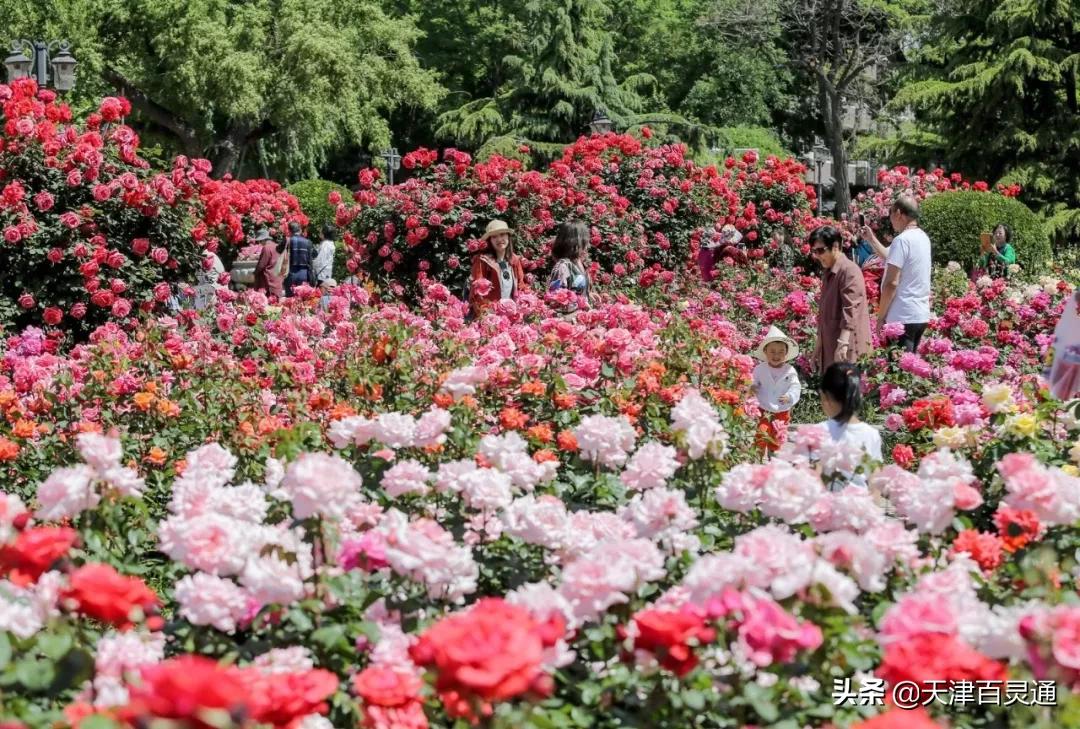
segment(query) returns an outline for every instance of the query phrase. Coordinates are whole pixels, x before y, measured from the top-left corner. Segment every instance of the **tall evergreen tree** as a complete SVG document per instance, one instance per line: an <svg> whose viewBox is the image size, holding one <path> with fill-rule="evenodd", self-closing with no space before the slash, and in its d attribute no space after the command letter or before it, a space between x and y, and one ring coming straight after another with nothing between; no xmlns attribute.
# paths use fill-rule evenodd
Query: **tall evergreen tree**
<svg viewBox="0 0 1080 729"><path fill-rule="evenodd" d="M438 134L465 146L479 147L510 139L554 146L571 141L584 132L596 110L601 109L622 128L646 121L680 123L685 121L673 115L642 113L655 80L651 75L642 73L619 80L615 74L616 58L610 24L611 8L601 0L531 0L524 6L522 18L527 37L512 54L505 58L506 80L494 94L472 100L441 115Z"/></svg>
<svg viewBox="0 0 1080 729"><path fill-rule="evenodd" d="M897 139L895 150L900 154L937 158L953 168L991 181L1018 182L1024 186L1026 201L1045 210L1057 238L1080 237L1080 116L1078 110L1080 59L1080 4L1075 0L944 0L932 25L934 36L924 40L912 81L899 92L892 103L898 108L913 107L923 133Z"/></svg>

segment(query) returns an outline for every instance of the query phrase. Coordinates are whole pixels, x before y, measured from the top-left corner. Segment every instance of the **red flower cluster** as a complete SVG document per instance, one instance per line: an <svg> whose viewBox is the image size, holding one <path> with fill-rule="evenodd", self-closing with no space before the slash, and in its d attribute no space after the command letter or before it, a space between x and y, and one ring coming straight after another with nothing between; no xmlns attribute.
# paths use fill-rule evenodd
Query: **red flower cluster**
<svg viewBox="0 0 1080 729"><path fill-rule="evenodd" d="M939 634L921 634L911 638L888 645L881 663L877 671L878 675L893 685L906 681L918 684L923 691L929 691L942 681L955 680L982 681L1004 681L1007 677L1006 667L1001 663L988 658L953 636L946 636Z"/></svg>
<svg viewBox="0 0 1080 729"><path fill-rule="evenodd" d="M293 674L263 674L256 669L224 666L211 659L194 655L186 655L142 668L142 681L131 687L129 704L118 713L131 726L140 726L153 719L169 719L197 729L210 729L248 717L256 723L282 728L294 726L297 721L313 713L325 714L328 709L326 701L338 688L338 678L331 672L319 669Z"/></svg>
<svg viewBox="0 0 1080 729"><path fill-rule="evenodd" d="M206 160L196 160L188 164L186 158L178 157L174 170L174 179L180 173L196 182L202 209L200 220L192 231L193 237L209 250L216 251L220 244L242 247L261 226L270 229L279 227L284 235L286 223L294 221L305 227L309 222L300 207L298 200L275 181L264 179L237 180L226 178L221 180L203 179L190 173L201 171L199 165Z"/></svg>
<svg viewBox="0 0 1080 729"><path fill-rule="evenodd" d="M947 397L932 397L917 400L909 407L903 410L902 415L905 424L910 431L914 432L924 428L933 430L954 425L954 417L952 401Z"/></svg>
<svg viewBox="0 0 1080 729"><path fill-rule="evenodd" d="M56 562L67 554L77 541L79 535L72 528L64 527L43 526L26 530L19 533L13 543L0 546L0 577L5 577L17 585L27 585L33 583Z"/></svg>
<svg viewBox="0 0 1080 729"><path fill-rule="evenodd" d="M953 543L951 550L953 554L960 553L967 553L986 572L991 572L1002 564L1003 540L994 534L980 532L974 529L968 529L959 533Z"/></svg>
<svg viewBox="0 0 1080 729"><path fill-rule="evenodd" d="M634 629L630 631L623 627L619 628L620 637L625 638L629 634L633 633L633 644L635 649L649 652L655 655L661 666L681 677L692 671L699 661L693 649L699 645L711 642L715 637L715 630L707 626L705 618L700 612L653 609L640 612L633 617Z"/></svg>
<svg viewBox="0 0 1080 729"><path fill-rule="evenodd" d="M492 703L526 695L547 696L553 688L551 678L541 670L544 649L553 646L563 635L565 626L561 618L542 623L534 619L527 610L498 598L485 598L466 611L449 616L429 628L410 649L411 656L418 665L430 667L436 672L436 688L448 714L453 717L465 717L474 722L493 711Z"/></svg>
<svg viewBox="0 0 1080 729"><path fill-rule="evenodd" d="M72 611L121 629L129 628L136 621L156 614L159 603L158 597L141 579L122 575L109 565L93 563L78 568L69 574L69 585L63 590L61 597L70 607ZM152 622L160 622L160 618L153 618Z"/></svg>

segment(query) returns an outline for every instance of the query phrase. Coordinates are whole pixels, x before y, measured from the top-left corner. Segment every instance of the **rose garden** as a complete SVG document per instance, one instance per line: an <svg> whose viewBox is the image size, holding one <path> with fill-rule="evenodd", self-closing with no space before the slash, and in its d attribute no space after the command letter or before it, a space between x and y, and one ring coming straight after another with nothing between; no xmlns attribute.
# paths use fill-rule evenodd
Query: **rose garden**
<svg viewBox="0 0 1080 729"><path fill-rule="evenodd" d="M882 462L823 437L811 363L820 285L806 238L822 221L802 162L751 152L707 165L650 133L584 135L548 164L533 167L511 157L419 148L402 155L409 179L393 186L373 167L358 170L352 191L327 190L317 201L343 232L329 295L303 284L282 300L220 283L205 308L190 306L192 285L212 251L229 266L248 256L255 231L313 224L315 213L274 180L218 178L207 160L179 157L163 168L144 160L126 99L111 97L82 117L28 79L0 86L0 261L0 727L536 727L1080 727L1080 412L1048 393L1055 327L1076 300L1077 271L1058 261L1015 187L990 185L939 169L884 168L852 207L880 219L898 192L916 196L934 246L933 319L916 354L890 355L891 328L873 329L874 349L863 360L864 419L884 434ZM772 324L799 343L804 392L778 451L767 461L756 446L760 407L751 389L752 353ZM507 221L529 285L475 318L462 296L485 224ZM546 290L551 243L561 220L587 220L596 305L567 313L568 292ZM984 220L964 216L975 208L1009 220L1025 255L1020 270L1007 278L968 277ZM706 283L696 261L728 225L743 235L746 262L726 261ZM901 706L897 686L911 686L915 700Z"/></svg>

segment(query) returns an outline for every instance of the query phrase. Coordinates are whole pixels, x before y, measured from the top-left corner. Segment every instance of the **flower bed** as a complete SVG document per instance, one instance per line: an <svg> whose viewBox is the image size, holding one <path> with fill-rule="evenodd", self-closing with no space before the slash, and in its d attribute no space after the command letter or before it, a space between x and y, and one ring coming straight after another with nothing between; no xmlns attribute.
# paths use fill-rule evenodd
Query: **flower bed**
<svg viewBox="0 0 1080 729"><path fill-rule="evenodd" d="M886 707L835 702L835 682L855 695L910 680L927 692L930 713L963 722L1064 724L1077 709L1072 645L1080 485L1075 466L1080 423L1037 388L1044 336L1066 288L1049 280L1037 291L993 281L937 307L945 314L927 338L926 366L885 362L877 402L904 421L891 465L874 464L826 443L820 429L795 429L778 458L763 466L751 450L757 413L747 390L751 348L770 321L806 343L817 281L793 276L781 280L754 266L724 272L715 291L674 289L676 306L655 307L620 300L567 318L533 295L499 305L492 316L466 325L463 307L442 284L429 284L415 309L376 302L366 290L342 285L323 312L314 291L278 309L258 293L222 294L213 311L153 321L130 332L108 325L68 355L57 354L56 341L30 329L8 341L0 369L0 470L6 493L0 505L0 636L14 656L1 669L5 715L36 726L59 721L140 724L153 716L204 725L425 727L450 725L606 727L637 721L653 726L858 724ZM1032 681L1055 681L1057 707L947 705L932 693L933 681ZM944 444L950 412L964 414L974 438ZM983 330L970 322L1005 309L1018 326ZM874 721L916 722L930 718L893 711ZM863 473L871 489L842 484Z"/></svg>

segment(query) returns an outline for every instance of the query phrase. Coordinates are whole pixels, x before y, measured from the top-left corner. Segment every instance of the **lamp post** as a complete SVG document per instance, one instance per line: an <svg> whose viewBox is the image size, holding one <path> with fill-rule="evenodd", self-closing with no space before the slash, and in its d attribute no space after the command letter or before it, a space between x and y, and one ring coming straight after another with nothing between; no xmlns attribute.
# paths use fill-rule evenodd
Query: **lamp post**
<svg viewBox="0 0 1080 729"><path fill-rule="evenodd" d="M595 110L592 120L589 125L590 130L592 134L602 135L613 130L614 124L607 116L604 108L599 108Z"/></svg>
<svg viewBox="0 0 1080 729"><path fill-rule="evenodd" d="M9 82L28 77L33 73L40 89L47 87L51 81L54 88L60 92L68 92L75 86L75 69L77 62L70 52L70 44L66 41L56 41L48 42L33 40L17 39L10 42L10 53L4 63L8 73Z"/></svg>
<svg viewBox="0 0 1080 729"><path fill-rule="evenodd" d="M379 155L387 162L388 177L390 186L394 184L394 174L400 167L401 158L396 147L390 147Z"/></svg>
<svg viewBox="0 0 1080 729"><path fill-rule="evenodd" d="M829 149L821 144L816 144L812 150L812 155L816 170L815 181L817 188L818 210L820 215L823 209L823 193L822 172L823 168L827 161L827 157L829 154Z"/></svg>

